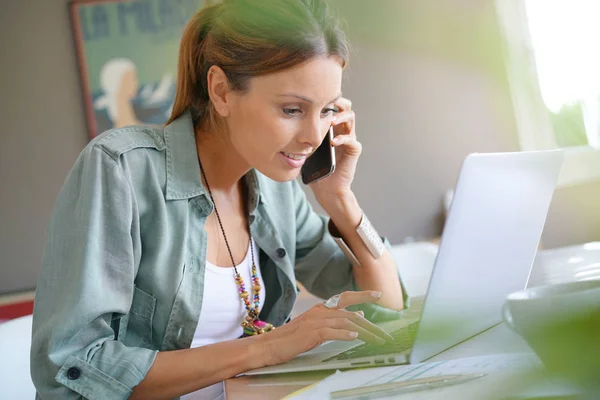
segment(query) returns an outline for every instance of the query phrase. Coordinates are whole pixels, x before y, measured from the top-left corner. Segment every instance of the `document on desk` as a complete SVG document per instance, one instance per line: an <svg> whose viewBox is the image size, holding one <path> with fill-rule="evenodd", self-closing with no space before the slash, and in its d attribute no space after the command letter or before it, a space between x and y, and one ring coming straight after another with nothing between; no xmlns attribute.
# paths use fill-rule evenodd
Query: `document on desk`
<svg viewBox="0 0 600 400"><path fill-rule="evenodd" d="M414 400L432 400L437 399L444 400L457 398L464 399L485 399L492 398L494 387L504 391L507 382L517 385L518 380L540 367L540 362L534 355L517 353L482 356L401 366L372 368L335 373L315 385L287 398L296 400L319 399L366 399L404 398ZM400 384L397 393L390 388L395 382L421 382L429 378L433 382L444 376L453 377L447 380L448 384L428 387L413 391L409 390L409 385ZM373 390L366 394L364 388L383 389L378 393ZM466 377L457 383L451 381L461 375ZM359 389L354 396L349 394L349 389ZM477 380L471 378L481 376Z"/></svg>

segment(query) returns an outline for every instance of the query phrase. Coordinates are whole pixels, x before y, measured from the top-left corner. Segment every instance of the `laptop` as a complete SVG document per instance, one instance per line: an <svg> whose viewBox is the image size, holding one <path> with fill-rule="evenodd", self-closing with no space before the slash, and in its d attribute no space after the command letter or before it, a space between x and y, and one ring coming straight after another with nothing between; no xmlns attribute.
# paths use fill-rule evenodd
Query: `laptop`
<svg viewBox="0 0 600 400"><path fill-rule="evenodd" d="M503 153L476 153L468 155L462 165L426 295L417 305L414 298L398 320L377 324L394 337L394 342L381 345L367 344L359 340L350 342L336 341L328 342L285 363L249 371L245 375L252 375L393 365L422 362L500 323L501 319L501 307L508 293L524 289L527 284L563 159L562 150Z"/></svg>

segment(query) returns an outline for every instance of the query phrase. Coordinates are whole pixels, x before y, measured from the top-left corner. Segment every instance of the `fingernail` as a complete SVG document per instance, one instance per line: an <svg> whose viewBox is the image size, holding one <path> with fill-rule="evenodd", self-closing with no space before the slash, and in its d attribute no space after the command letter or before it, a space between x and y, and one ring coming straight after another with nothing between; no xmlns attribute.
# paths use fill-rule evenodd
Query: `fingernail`
<svg viewBox="0 0 600 400"><path fill-rule="evenodd" d="M334 122L337 121L337 116L333 116L331 120Z"/></svg>
<svg viewBox="0 0 600 400"><path fill-rule="evenodd" d="M331 139L333 140L332 141L337 144L339 143L341 139L339 137L335 137Z"/></svg>
<svg viewBox="0 0 600 400"><path fill-rule="evenodd" d="M358 333L356 332L349 332L348 335L348 337L352 338L356 338L358 337Z"/></svg>
<svg viewBox="0 0 600 400"><path fill-rule="evenodd" d="M381 298L382 294L381 292L376 291L372 291L371 294L371 296L377 298Z"/></svg>
<svg viewBox="0 0 600 400"><path fill-rule="evenodd" d="M364 317L364 313L361 309L361 311L356 312L362 317Z"/></svg>

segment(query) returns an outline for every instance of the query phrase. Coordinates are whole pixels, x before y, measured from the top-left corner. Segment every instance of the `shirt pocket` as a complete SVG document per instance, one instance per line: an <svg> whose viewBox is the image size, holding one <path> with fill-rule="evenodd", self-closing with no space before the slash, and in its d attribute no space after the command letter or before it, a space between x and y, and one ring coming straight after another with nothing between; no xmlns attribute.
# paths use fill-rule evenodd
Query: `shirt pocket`
<svg viewBox="0 0 600 400"><path fill-rule="evenodd" d="M140 289L136 286L134 289L132 304L127 319L126 333L123 342L126 346L131 346L149 348L153 348L152 344L153 336L153 321L156 305L156 298L150 294Z"/></svg>

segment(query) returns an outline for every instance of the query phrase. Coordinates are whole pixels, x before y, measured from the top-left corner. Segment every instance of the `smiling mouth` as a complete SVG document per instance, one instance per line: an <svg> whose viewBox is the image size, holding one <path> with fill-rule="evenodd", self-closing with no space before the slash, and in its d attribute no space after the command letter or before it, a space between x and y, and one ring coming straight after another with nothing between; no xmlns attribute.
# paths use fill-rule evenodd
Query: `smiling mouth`
<svg viewBox="0 0 600 400"><path fill-rule="evenodd" d="M281 152L283 155L291 159L295 160L300 161L308 157L309 154L295 154L291 153Z"/></svg>

